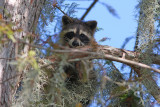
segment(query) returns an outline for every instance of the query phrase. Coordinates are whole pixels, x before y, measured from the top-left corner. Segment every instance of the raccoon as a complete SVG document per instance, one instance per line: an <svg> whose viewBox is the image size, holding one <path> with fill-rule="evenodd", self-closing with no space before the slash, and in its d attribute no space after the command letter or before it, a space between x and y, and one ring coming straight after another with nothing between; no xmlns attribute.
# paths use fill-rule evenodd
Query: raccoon
<svg viewBox="0 0 160 107"><path fill-rule="evenodd" d="M79 46L81 46L90 45L94 40L93 34L94 35L97 24L97 22L96 21L92 21L84 22L80 20L71 18L67 16L63 16L62 19L63 26L62 29L61 34L60 32L61 40L62 40L61 43L63 46L68 46L72 48Z"/></svg>
<svg viewBox="0 0 160 107"><path fill-rule="evenodd" d="M97 78L93 68L93 65L91 60L82 60L84 61L79 61L71 63L63 67L64 71L67 75L66 82L65 80L67 89L72 90L73 90L77 93L81 93L82 94L84 89L86 94L85 96L80 102L85 106L89 104L91 94L93 94L93 89L95 89L96 85L96 78ZM95 41L93 35L94 35L97 24L97 22L95 21L90 21L84 22L80 20L68 17L69 16L63 16L62 19L63 27L62 25L62 30L60 33L60 41L62 46L67 46L71 48L75 48L79 46L83 46L90 45ZM87 83L90 83L91 87L90 89L85 89L85 85L87 85ZM78 88L79 87L81 88Z"/></svg>

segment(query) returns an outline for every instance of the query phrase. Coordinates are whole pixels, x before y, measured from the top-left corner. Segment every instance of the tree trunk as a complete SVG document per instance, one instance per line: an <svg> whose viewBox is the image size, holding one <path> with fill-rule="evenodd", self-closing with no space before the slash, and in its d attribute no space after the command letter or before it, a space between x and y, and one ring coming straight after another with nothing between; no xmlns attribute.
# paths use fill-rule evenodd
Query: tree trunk
<svg viewBox="0 0 160 107"><path fill-rule="evenodd" d="M16 34L15 32L14 37L18 38L22 38L25 37L28 32L34 32L35 25L37 25L38 19L40 15L41 10L46 0L0 0L0 13L3 17L3 21L4 20L7 22L12 22L14 25L13 29L15 30L19 28L20 28L24 31L17 33ZM16 70L16 66L13 65L8 62L15 61L10 59L14 59L18 53L19 52L22 53L22 52L27 54L29 47L26 45L23 46L23 48L18 47L18 51L16 47L19 46L18 43L13 43L12 41L8 41L5 45L1 46L2 47L0 50L0 58L4 58L2 59L0 59L0 107L11 107L12 103L12 98L14 98L14 96L13 96L16 91L20 78L19 72ZM29 40L25 41L28 42L29 42Z"/></svg>
<svg viewBox="0 0 160 107"><path fill-rule="evenodd" d="M152 50L156 50L153 48L155 43L154 42L157 37L156 38L155 29L155 21L156 11L159 7L158 2L157 0L141 0L140 5L139 19L137 33L136 41L135 50L141 52L141 59L139 59L139 62L142 62L148 65L152 65L153 63L157 63L159 66L159 61L157 59L159 59L157 56L156 60L154 57L156 55L150 55L155 52ZM141 81L146 88L149 93L158 101L156 102L160 102L160 89L155 80L154 79L153 73L150 70L144 69L137 67L133 66L135 67L133 67L135 71L138 75L138 77L142 78L142 80Z"/></svg>

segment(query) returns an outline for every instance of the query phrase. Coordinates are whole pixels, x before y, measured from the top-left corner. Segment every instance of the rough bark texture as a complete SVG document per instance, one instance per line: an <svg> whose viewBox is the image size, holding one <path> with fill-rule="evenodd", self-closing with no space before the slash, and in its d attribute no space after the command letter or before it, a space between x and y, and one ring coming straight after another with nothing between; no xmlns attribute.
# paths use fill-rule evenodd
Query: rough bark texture
<svg viewBox="0 0 160 107"><path fill-rule="evenodd" d="M13 22L16 25L12 28L14 29L18 29L19 28L23 29L23 32L17 33L14 34L15 37L19 38L23 38L29 32L34 32L36 25L38 21L39 16L43 5L44 5L45 0L0 0L0 6L1 6L0 10L0 14L4 16L3 17L4 20ZM14 58L16 54L18 54L16 49L15 47L19 45L17 44L15 44L11 41L8 42L8 43L4 45L0 51L0 57L3 58L7 58L5 59L0 59L0 107L11 107L13 94L15 93L17 87L18 81L19 83L20 76L16 76L18 75L18 72L16 70L16 66L10 64L8 63L12 61L10 60L5 60L9 58ZM26 44L25 46L18 48L20 50L19 52L27 53L29 48ZM28 42L29 42L29 40L25 41ZM11 15L6 15L9 14Z"/></svg>

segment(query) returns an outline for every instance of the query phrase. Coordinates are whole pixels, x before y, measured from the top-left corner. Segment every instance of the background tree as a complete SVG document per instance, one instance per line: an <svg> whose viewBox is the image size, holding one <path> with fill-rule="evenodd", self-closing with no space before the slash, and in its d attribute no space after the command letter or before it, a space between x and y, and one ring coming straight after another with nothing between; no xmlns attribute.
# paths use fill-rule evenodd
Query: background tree
<svg viewBox="0 0 160 107"><path fill-rule="evenodd" d="M22 53L27 55L28 54L29 46L24 44L25 45L19 44L18 39L26 38L25 42L29 43L31 42L29 38L26 36L32 34L35 30L36 25L42 8L44 4L45 0L38 1L32 0L27 1L23 0L18 1L14 0L10 0L6 1L5 0L1 0L0 2L0 6L1 26L1 34L0 32L1 38L1 51L0 58L1 56L0 65L0 106L3 107L10 107L12 103L13 96L17 89L23 70L18 70L21 72L17 72L16 66L10 63L11 61L16 60ZM3 39L8 39L3 44ZM26 69L25 66L24 69Z"/></svg>

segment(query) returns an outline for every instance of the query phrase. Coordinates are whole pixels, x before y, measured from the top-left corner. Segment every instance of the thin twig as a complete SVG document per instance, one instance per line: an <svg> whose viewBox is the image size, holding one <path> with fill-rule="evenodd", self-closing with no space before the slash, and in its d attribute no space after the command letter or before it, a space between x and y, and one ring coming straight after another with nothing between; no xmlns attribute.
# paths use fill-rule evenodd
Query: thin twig
<svg viewBox="0 0 160 107"><path fill-rule="evenodd" d="M67 15L65 12L60 9L61 8L56 5L55 7L61 11L64 15Z"/></svg>
<svg viewBox="0 0 160 107"><path fill-rule="evenodd" d="M89 12L98 1L99 0L94 0L94 1L86 11L85 13L81 18L81 20L83 20Z"/></svg>
<svg viewBox="0 0 160 107"><path fill-rule="evenodd" d="M63 14L67 16L70 20L71 21L73 22L73 19L67 15L64 11L61 10L61 8L56 5L52 5L61 11Z"/></svg>

